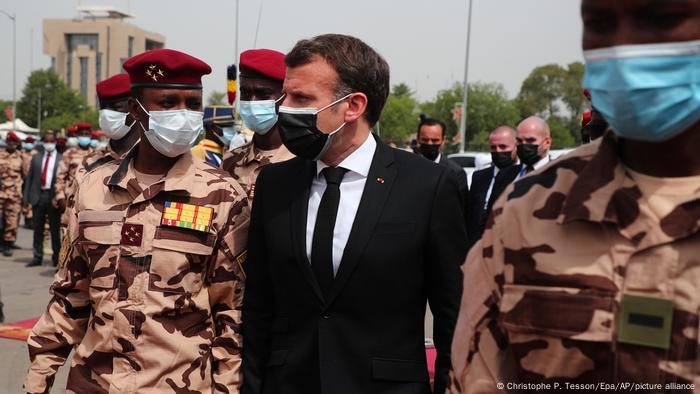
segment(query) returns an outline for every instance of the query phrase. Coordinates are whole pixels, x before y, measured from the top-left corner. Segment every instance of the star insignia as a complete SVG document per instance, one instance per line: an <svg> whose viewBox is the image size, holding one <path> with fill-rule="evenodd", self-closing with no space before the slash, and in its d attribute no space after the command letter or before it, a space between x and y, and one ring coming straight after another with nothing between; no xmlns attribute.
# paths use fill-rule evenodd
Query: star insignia
<svg viewBox="0 0 700 394"><path fill-rule="evenodd" d="M162 70L160 69L158 69L158 75L160 76L164 76L164 74Z"/></svg>
<svg viewBox="0 0 700 394"><path fill-rule="evenodd" d="M153 70L157 67L156 66L155 64L151 64L148 68L151 70Z"/></svg>
<svg viewBox="0 0 700 394"><path fill-rule="evenodd" d="M152 70L146 70L146 75L151 76L153 75L151 71Z"/></svg>
<svg viewBox="0 0 700 394"><path fill-rule="evenodd" d="M157 82L158 78L154 73L151 77L153 80Z"/></svg>

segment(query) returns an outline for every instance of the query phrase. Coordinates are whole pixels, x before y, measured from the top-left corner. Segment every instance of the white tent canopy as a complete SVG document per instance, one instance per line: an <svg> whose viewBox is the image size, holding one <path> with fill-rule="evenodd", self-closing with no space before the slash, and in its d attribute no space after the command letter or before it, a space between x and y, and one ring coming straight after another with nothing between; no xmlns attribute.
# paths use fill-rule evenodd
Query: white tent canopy
<svg viewBox="0 0 700 394"><path fill-rule="evenodd" d="M21 119L17 118L15 122L16 122L15 131L18 131L26 133L35 134L39 134L39 129L34 128L30 127L24 122ZM0 131L9 131L13 130L13 121L10 120L4 123L0 123Z"/></svg>

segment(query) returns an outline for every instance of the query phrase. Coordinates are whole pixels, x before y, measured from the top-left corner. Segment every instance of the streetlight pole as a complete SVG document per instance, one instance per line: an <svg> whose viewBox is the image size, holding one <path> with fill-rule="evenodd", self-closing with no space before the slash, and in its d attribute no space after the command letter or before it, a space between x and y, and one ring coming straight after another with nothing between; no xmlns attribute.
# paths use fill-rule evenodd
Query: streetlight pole
<svg viewBox="0 0 700 394"><path fill-rule="evenodd" d="M13 26L13 105L12 109L13 121L13 131L16 131L16 14L10 14L4 10L0 10L4 14L10 19L12 20Z"/></svg>
<svg viewBox="0 0 700 394"><path fill-rule="evenodd" d="M466 46L465 70L463 88L463 98L459 132L460 134L460 146L459 150L462 154L465 149L466 127L468 96L468 69L469 61L470 39L472 12L472 0L469 0L469 8L468 25Z"/></svg>
<svg viewBox="0 0 700 394"><path fill-rule="evenodd" d="M41 131L41 124L42 112L41 114L42 108L42 90L43 89L39 88L39 91L37 107L37 127L39 130L40 133Z"/></svg>

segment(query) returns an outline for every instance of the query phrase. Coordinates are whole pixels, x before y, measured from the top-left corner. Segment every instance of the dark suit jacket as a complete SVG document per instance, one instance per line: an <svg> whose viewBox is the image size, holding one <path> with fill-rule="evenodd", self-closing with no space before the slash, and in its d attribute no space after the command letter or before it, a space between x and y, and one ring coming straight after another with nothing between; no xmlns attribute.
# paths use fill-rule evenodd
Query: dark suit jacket
<svg viewBox="0 0 700 394"><path fill-rule="evenodd" d="M487 217L490 210L484 208L486 201L486 196L493 177L494 166L476 171L472 174L471 186L469 192L467 211L467 231L469 239L469 246L473 245L482 235Z"/></svg>
<svg viewBox="0 0 700 394"><path fill-rule="evenodd" d="M466 215L466 208L468 203L469 193L469 186L466 174L464 170L460 165L455 162L451 160L443 153L442 153L438 164L446 167L450 169L455 175L457 180L461 196L462 195L464 211Z"/></svg>
<svg viewBox="0 0 700 394"><path fill-rule="evenodd" d="M461 266L466 254L466 237L457 182L444 167L435 165L417 155L393 149L378 141L362 197L334 284L327 299L322 294L305 253L307 210L310 186L316 170L315 162L298 158L264 167L257 180L248 244L247 276L243 312L243 393L248 394L369 394L378 393L427 394L429 389L424 343L424 317L427 300L434 315L434 339L438 354L436 365L436 392L444 392L450 360L450 346L461 295Z"/></svg>
<svg viewBox="0 0 700 394"><path fill-rule="evenodd" d="M33 155L30 164L28 174L24 181L23 190L23 202L26 203L28 202L34 205L39 202L41 191L41 183L43 151ZM55 164L53 170L52 184L50 191L50 197L53 198L55 191L55 185L56 175L61 156L56 150L52 153L56 155Z"/></svg>

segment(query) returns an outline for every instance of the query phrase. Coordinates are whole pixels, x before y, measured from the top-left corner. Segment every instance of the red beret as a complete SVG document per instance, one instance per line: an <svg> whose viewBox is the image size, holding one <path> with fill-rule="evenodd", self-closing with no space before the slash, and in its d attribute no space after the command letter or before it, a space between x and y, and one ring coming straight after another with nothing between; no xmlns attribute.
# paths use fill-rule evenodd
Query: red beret
<svg viewBox="0 0 700 394"><path fill-rule="evenodd" d="M67 128L67 133L70 135L72 135L76 133L78 129L76 125Z"/></svg>
<svg viewBox="0 0 700 394"><path fill-rule="evenodd" d="M268 49L254 49L242 52L240 56L240 75L246 77L262 77L276 80L283 81L285 77L286 67L284 59L285 55L280 52Z"/></svg>
<svg viewBox="0 0 700 394"><path fill-rule="evenodd" d="M28 136L25 138L25 142L30 143L34 143L35 141L35 140L32 136Z"/></svg>
<svg viewBox="0 0 700 394"><path fill-rule="evenodd" d="M6 140L8 141L13 140L11 141L21 142L21 139L13 131L9 131L6 136Z"/></svg>
<svg viewBox="0 0 700 394"><path fill-rule="evenodd" d="M87 129L88 130L92 130L92 124L87 122L80 122L75 125L76 129L76 131L79 130L83 130Z"/></svg>
<svg viewBox="0 0 700 394"><path fill-rule="evenodd" d="M91 138L94 139L98 139L104 136L104 132L100 130L96 130L91 132Z"/></svg>
<svg viewBox="0 0 700 394"><path fill-rule="evenodd" d="M201 77L211 73L211 67L202 61L185 53L169 49L155 49L135 56L129 59L123 64L123 68L128 72L132 87L170 88L201 89Z"/></svg>
<svg viewBox="0 0 700 394"><path fill-rule="evenodd" d="M130 80L128 74L117 74L96 84L96 90L99 100L107 100L119 97L130 95Z"/></svg>
<svg viewBox="0 0 700 394"><path fill-rule="evenodd" d="M590 111L585 111L587 112L583 112L581 122L581 128L584 128L591 120L592 116L592 112Z"/></svg>
<svg viewBox="0 0 700 394"><path fill-rule="evenodd" d="M56 144L60 146L61 145L66 145L67 141L65 138L61 137L60 137L56 139Z"/></svg>
<svg viewBox="0 0 700 394"><path fill-rule="evenodd" d="M588 89L584 89L583 92L584 96L590 101L591 101L591 97L590 92Z"/></svg>

